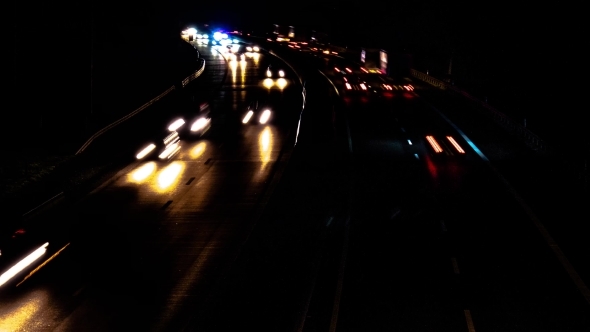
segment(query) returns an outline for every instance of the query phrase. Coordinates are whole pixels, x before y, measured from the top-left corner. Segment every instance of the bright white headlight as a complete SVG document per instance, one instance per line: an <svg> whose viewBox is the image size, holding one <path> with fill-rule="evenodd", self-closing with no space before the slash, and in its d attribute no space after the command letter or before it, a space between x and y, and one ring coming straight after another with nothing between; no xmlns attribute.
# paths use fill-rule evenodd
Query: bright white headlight
<svg viewBox="0 0 590 332"><path fill-rule="evenodd" d="M269 120L271 113L271 111L267 109L268 110L264 110L260 117L259 121L261 124L265 124Z"/></svg>
<svg viewBox="0 0 590 332"><path fill-rule="evenodd" d="M181 118L180 118L176 120L169 125L168 128L169 131L175 131L183 125L184 125L185 121Z"/></svg>
<svg viewBox="0 0 590 332"><path fill-rule="evenodd" d="M206 127L210 120L205 118L199 118L199 119L195 121L191 127L191 131L195 132L203 129Z"/></svg>
<svg viewBox="0 0 590 332"><path fill-rule="evenodd" d="M150 144L147 146L139 152L136 156L137 159L141 159L143 158L156 148L156 145L154 144Z"/></svg>

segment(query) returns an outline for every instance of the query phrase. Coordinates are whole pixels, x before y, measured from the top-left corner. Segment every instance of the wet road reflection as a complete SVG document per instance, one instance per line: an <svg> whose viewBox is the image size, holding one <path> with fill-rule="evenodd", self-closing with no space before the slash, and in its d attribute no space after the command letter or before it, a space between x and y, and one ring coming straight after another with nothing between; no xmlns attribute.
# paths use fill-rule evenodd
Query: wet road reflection
<svg viewBox="0 0 590 332"><path fill-rule="evenodd" d="M254 216L273 174L272 170L282 149L293 147L294 138L290 134L296 123L287 123L233 127L230 119L241 116L249 102L267 93L261 85L261 69L279 60L257 53L232 54L205 46L198 47L213 77L221 77L228 70L227 79L209 102L213 110L212 128L201 139L180 139L178 153L168 161L138 161L118 173L112 180L73 209L54 217L72 220L73 243L59 260L23 286L24 291L12 294L11 300L0 304L0 330L33 330L40 326L59 326L59 330L78 331L94 326L102 330L138 329L145 330L157 326L163 330L176 330L189 315L186 310L205 296L208 288L231 261L256 222ZM264 97L277 113L277 119L287 119L300 112L301 92L296 86L281 86L282 94Z"/></svg>

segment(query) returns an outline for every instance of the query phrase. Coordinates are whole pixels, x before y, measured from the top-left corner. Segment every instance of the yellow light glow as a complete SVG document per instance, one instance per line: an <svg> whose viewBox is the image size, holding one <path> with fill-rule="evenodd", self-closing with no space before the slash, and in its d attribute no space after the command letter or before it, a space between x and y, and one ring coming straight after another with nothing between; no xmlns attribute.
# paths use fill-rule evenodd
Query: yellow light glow
<svg viewBox="0 0 590 332"><path fill-rule="evenodd" d="M168 126L168 130L171 131L175 131L183 125L184 125L185 121L181 118L174 121Z"/></svg>
<svg viewBox="0 0 590 332"><path fill-rule="evenodd" d="M270 152L272 147L272 143L273 137L270 127L266 126L260 134L259 139L259 145L261 161L265 163L269 161L270 161Z"/></svg>
<svg viewBox="0 0 590 332"><path fill-rule="evenodd" d="M240 73L241 83L242 87L244 87L246 82L246 68L247 64L244 58L240 62Z"/></svg>
<svg viewBox="0 0 590 332"><path fill-rule="evenodd" d="M256 177L263 176L268 164L270 163L271 159L274 140L274 136L273 131L271 127L266 125L259 135L259 148L260 158L261 164L259 172Z"/></svg>
<svg viewBox="0 0 590 332"><path fill-rule="evenodd" d="M247 52L246 55L247 58L250 58L254 60L254 65L257 66L258 66L260 55L259 53L255 53Z"/></svg>
<svg viewBox="0 0 590 332"><path fill-rule="evenodd" d="M34 318L41 308L46 306L48 298L48 294L42 291L33 291L25 294L26 298L21 301L22 304L13 309L7 309L12 311L3 312L0 316L0 331L24 331L30 328L29 322ZM10 308L8 301L3 309Z"/></svg>
<svg viewBox="0 0 590 332"><path fill-rule="evenodd" d="M248 112L243 119L242 122L244 124L248 123L252 117L254 113L252 112L254 111L248 111Z"/></svg>
<svg viewBox="0 0 590 332"><path fill-rule="evenodd" d="M140 183L144 181L151 175L155 172L156 168L156 163L154 162L149 162L144 164L138 168L132 171L128 176L130 181L137 183Z"/></svg>
<svg viewBox="0 0 590 332"><path fill-rule="evenodd" d="M201 141L192 149L191 150L190 155L192 159L197 159L203 155L206 149L207 145L207 143L203 141Z"/></svg>
<svg viewBox="0 0 590 332"><path fill-rule="evenodd" d="M273 87L274 83L274 81L272 79L268 78L263 81L264 88L265 86L267 89L271 89Z"/></svg>
<svg viewBox="0 0 590 332"><path fill-rule="evenodd" d="M230 66L232 74L232 83L234 83L234 85L237 81L237 69L238 65L237 61L231 61L230 64Z"/></svg>
<svg viewBox="0 0 590 332"><path fill-rule="evenodd" d="M160 172L157 178L157 188L159 192L169 191L174 184L179 180L180 175L184 168L184 164L178 161L174 161L168 165L162 170Z"/></svg>
<svg viewBox="0 0 590 332"><path fill-rule="evenodd" d="M282 91L287 85L287 80L283 78L279 78L276 82L276 84Z"/></svg>
<svg viewBox="0 0 590 332"><path fill-rule="evenodd" d="M266 71L266 76L269 78L273 77L272 76L272 72L269 70Z"/></svg>

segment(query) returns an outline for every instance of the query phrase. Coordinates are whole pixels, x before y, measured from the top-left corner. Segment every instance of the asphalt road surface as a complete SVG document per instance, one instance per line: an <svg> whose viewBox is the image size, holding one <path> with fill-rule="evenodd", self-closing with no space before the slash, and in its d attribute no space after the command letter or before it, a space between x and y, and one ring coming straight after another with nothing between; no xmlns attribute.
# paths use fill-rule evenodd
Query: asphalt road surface
<svg viewBox="0 0 590 332"><path fill-rule="evenodd" d="M289 61L289 65L267 51L235 62L209 47L197 46L208 66L203 79L188 87L188 97L210 101L213 127L203 138L182 141L182 152L170 162L133 162L71 208L57 209L40 218L60 221L69 244L63 254L8 295L0 306L0 330L101 331L110 330L199 331L584 331L590 330L590 309L585 282L524 201L463 128L458 127L424 98L433 88L418 82L406 81L416 88L377 98L370 93L345 94L341 78L307 57L298 58L276 48L276 54ZM240 123L246 108L255 98L273 106L273 118L269 125ZM267 65L284 68L288 84L284 89L264 86ZM296 73L304 77L305 95ZM217 82L220 88L205 90Z"/></svg>

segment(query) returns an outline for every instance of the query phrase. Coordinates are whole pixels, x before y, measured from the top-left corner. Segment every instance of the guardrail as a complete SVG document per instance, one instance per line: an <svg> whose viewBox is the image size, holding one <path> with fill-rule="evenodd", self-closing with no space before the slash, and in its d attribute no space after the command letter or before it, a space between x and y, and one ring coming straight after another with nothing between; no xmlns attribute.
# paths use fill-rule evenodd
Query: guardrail
<svg viewBox="0 0 590 332"><path fill-rule="evenodd" d="M451 90L470 100L478 105L478 110L480 110L493 119L497 123L507 130L514 132L525 140L527 144L536 150L546 150L546 144L542 139L512 119L488 104L472 96L464 90L460 89L453 85L430 76L414 69L410 69L411 75L416 78L442 90Z"/></svg>
<svg viewBox="0 0 590 332"><path fill-rule="evenodd" d="M158 101L177 88L174 86L172 86L166 90L162 93L130 113L125 116L106 126L91 136L78 150L74 155L78 155L88 148L93 141L100 136L123 122L136 115L145 109ZM205 68L205 60L201 58L202 64L201 68L182 80L182 86L183 88L187 85L192 81L197 78L201 75Z"/></svg>
<svg viewBox="0 0 590 332"><path fill-rule="evenodd" d="M201 68L194 73L187 77L182 81L182 87L184 87L190 83L192 81L200 76L204 70L205 66L205 60L201 58L199 59L202 60L203 64L202 64Z"/></svg>

